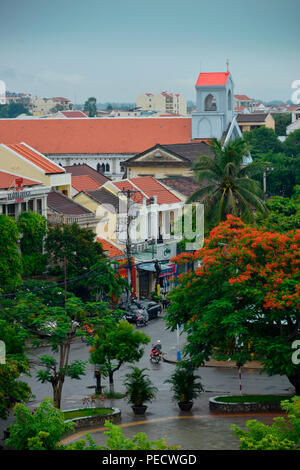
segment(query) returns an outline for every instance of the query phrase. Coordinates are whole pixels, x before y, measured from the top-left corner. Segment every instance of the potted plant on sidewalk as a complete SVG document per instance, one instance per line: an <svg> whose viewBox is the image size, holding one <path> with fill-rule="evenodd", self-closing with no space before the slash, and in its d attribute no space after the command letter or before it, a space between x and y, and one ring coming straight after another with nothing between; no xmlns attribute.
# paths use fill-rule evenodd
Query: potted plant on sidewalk
<svg viewBox="0 0 300 470"><path fill-rule="evenodd" d="M145 402L150 401L154 398L157 391L157 388L153 386L151 381L148 375L144 373L145 369L141 369L132 366L131 371L125 375L126 379L124 383L126 387L126 396L129 402L133 405L132 408L135 414L144 414L147 408L144 404Z"/></svg>
<svg viewBox="0 0 300 470"><path fill-rule="evenodd" d="M201 377L194 374L195 370L195 367L192 362L186 361L182 361L176 365L175 370L169 379L164 382L172 384L173 396L174 400L178 402L179 408L183 411L190 411L193 405L193 399L197 398L203 390L202 384L198 381Z"/></svg>

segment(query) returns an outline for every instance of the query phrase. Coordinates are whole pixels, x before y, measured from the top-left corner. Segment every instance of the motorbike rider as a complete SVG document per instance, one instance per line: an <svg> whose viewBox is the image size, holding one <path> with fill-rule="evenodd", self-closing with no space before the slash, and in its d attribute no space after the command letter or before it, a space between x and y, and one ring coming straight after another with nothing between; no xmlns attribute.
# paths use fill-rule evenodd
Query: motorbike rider
<svg viewBox="0 0 300 470"><path fill-rule="evenodd" d="M160 340L157 340L156 344L153 346L152 350L152 354L160 354L162 353L161 348L162 348Z"/></svg>

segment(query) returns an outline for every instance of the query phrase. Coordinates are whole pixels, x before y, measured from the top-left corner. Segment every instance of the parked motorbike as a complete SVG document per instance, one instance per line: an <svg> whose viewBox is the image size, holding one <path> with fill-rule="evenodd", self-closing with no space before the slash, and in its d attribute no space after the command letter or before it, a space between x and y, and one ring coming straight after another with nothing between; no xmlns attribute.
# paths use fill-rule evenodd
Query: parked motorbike
<svg viewBox="0 0 300 470"><path fill-rule="evenodd" d="M143 315L139 315L137 318L136 322L136 326L138 327L142 326L146 326L148 322L147 317Z"/></svg>

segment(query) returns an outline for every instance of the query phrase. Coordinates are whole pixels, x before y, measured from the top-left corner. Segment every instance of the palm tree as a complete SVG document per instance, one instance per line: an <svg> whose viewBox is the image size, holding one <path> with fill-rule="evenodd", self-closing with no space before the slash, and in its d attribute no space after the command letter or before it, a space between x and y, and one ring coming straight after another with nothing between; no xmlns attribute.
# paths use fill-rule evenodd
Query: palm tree
<svg viewBox="0 0 300 470"><path fill-rule="evenodd" d="M194 166L195 176L198 182L202 187L193 194L187 201L187 203L195 201L203 203L205 211L205 220L208 228L215 226L220 222L226 219L227 213L241 218L244 222L253 222L255 219L255 210L264 213L268 212L264 202L264 194L257 181L251 179L251 176L259 173L266 167L266 163L257 162L245 163L244 158L249 153L246 142L242 139L237 139L229 144L225 147L216 139L212 139L211 147L214 155L214 159L202 154Z"/></svg>

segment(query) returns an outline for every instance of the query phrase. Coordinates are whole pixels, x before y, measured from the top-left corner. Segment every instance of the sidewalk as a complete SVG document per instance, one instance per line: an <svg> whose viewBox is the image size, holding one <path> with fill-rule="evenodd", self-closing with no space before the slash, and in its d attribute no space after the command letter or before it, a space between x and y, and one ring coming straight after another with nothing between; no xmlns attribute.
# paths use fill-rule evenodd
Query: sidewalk
<svg viewBox="0 0 300 470"><path fill-rule="evenodd" d="M214 359L210 359L210 360L205 362L204 365L206 367L233 368L237 367L235 361L230 360L226 361L222 360L223 361L218 361ZM175 348L170 348L167 352L163 353L163 360L168 363L175 364L179 362L177 359L177 352ZM247 361L243 367L243 368L252 369L261 369L262 367L261 363L258 361Z"/></svg>

